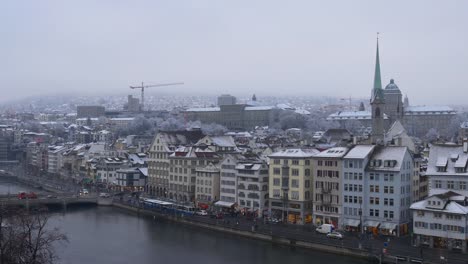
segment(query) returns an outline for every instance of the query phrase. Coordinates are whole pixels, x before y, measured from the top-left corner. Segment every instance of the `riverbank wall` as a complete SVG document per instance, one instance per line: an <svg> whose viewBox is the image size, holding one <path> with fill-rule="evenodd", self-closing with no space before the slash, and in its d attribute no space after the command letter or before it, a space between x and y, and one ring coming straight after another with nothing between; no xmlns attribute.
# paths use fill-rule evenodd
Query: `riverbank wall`
<svg viewBox="0 0 468 264"><path fill-rule="evenodd" d="M251 239L255 239L270 242L276 244L287 246L321 251L336 254L370 260L376 260L376 257L371 255L366 251L342 247L338 247L296 240L271 234L258 233L254 231L247 231L221 226L207 224L199 222L189 221L182 217L178 217L171 215L161 214L157 212L134 207L118 203L114 203L113 206L122 209L136 213L136 214L150 216L164 219L186 225L210 230L243 237Z"/></svg>

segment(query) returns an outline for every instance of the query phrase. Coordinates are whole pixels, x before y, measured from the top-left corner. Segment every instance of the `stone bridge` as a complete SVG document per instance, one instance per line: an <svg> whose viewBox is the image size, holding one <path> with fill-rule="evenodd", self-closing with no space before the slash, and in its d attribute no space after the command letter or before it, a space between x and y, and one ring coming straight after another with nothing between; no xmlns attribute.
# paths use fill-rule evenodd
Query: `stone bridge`
<svg viewBox="0 0 468 264"><path fill-rule="evenodd" d="M65 209L68 205L77 204L102 204L107 201L99 201L100 199L96 196L75 197L71 196L71 197L46 198L28 199L6 198L1 198L0 201L1 206L23 206L27 208L32 206L43 205L52 205L63 206ZM107 203L111 205L111 200Z"/></svg>

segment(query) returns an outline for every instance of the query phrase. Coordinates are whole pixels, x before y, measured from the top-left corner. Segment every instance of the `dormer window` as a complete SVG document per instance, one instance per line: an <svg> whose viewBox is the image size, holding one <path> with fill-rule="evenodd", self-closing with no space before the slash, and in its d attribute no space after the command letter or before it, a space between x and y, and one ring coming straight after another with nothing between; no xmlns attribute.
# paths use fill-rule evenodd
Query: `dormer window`
<svg viewBox="0 0 468 264"><path fill-rule="evenodd" d="M436 166L437 168L437 172L446 172L447 165L448 161L447 157L439 157L437 160Z"/></svg>

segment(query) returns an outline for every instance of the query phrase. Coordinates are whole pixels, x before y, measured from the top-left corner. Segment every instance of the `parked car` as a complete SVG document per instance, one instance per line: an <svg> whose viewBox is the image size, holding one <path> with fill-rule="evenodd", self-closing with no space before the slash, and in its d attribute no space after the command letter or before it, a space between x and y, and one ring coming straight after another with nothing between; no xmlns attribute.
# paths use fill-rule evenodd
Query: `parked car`
<svg viewBox="0 0 468 264"><path fill-rule="evenodd" d="M316 228L316 232L324 234L327 234L333 232L334 228L335 227L331 224L324 224L320 225L320 226Z"/></svg>
<svg viewBox="0 0 468 264"><path fill-rule="evenodd" d="M55 195L50 194L46 196L48 199L57 198L57 196Z"/></svg>
<svg viewBox="0 0 468 264"><path fill-rule="evenodd" d="M338 239L343 239L343 235L341 233L334 231L332 232L327 234L328 239L329 238Z"/></svg>
<svg viewBox="0 0 468 264"><path fill-rule="evenodd" d="M208 214L209 213L205 210L199 210L201 211L197 211L196 214L197 215L203 216L207 216Z"/></svg>
<svg viewBox="0 0 468 264"><path fill-rule="evenodd" d="M110 194L108 193L101 193L100 192L99 197L104 198L109 198L110 196Z"/></svg>

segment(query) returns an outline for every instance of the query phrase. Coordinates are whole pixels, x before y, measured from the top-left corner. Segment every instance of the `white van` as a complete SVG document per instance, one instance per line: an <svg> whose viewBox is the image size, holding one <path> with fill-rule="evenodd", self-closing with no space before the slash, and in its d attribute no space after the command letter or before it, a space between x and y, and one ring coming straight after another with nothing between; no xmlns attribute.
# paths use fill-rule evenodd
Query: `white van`
<svg viewBox="0 0 468 264"><path fill-rule="evenodd" d="M334 226L331 224L324 224L320 225L320 226L316 228L316 232L324 234L327 234L333 231L334 230Z"/></svg>

